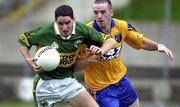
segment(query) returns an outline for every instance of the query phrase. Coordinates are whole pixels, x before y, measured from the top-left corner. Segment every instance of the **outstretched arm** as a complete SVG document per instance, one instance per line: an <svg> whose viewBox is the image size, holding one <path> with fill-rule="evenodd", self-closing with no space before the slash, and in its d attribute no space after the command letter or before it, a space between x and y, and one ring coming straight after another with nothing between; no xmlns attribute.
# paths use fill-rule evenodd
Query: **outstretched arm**
<svg viewBox="0 0 180 107"><path fill-rule="evenodd" d="M164 53L168 56L171 61L173 60L173 54L170 49L168 49L165 45L161 44L159 44L156 42L150 39L146 38L143 39L143 44L141 48L145 50L151 51L155 51L158 50L159 52L163 52Z"/></svg>
<svg viewBox="0 0 180 107"><path fill-rule="evenodd" d="M101 48L98 47L94 45L91 45L90 48L86 48L86 51L88 51L94 55L89 56L88 58L82 59L78 59L75 64L75 69L76 71L84 69L87 65L91 63L99 60L102 56L103 55L106 53L116 45L116 40L112 38L110 38L106 40Z"/></svg>
<svg viewBox="0 0 180 107"><path fill-rule="evenodd" d="M75 64L75 71L78 71L83 69L88 65L93 62L97 61L101 58L100 57L99 55L93 55L91 56L87 57L89 58L82 59L78 59Z"/></svg>

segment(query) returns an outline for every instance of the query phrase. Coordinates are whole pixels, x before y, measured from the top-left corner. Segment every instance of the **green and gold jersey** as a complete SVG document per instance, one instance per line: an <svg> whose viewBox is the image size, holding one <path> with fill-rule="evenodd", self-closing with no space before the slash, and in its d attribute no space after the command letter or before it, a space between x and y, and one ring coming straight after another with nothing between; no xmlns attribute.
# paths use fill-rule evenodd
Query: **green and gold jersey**
<svg viewBox="0 0 180 107"><path fill-rule="evenodd" d="M104 38L104 35L97 32L91 28L87 27L87 26L82 24L78 22L77 21L73 30L75 30L75 33L71 35L72 36L68 39L64 39L59 35L55 32L55 24L57 23L50 23L29 32L26 32L21 35L20 36L18 42L22 45L29 47L29 49L34 45L38 47L36 48L39 48L43 46L51 46L55 47L58 51L60 55L60 63L58 67L54 70L50 72L43 72L39 74L42 79L47 80L52 79L56 79L68 77L72 76L74 72L74 66L79 50L79 45L85 43L90 45L92 44L96 45L101 46L104 41L111 36L105 36Z"/></svg>

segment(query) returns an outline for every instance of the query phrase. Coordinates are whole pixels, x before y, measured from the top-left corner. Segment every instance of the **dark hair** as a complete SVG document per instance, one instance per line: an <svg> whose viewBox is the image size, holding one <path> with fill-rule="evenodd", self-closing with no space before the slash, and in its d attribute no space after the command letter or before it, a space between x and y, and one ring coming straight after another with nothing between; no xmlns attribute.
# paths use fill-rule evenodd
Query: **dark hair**
<svg viewBox="0 0 180 107"><path fill-rule="evenodd" d="M94 3L96 4L103 3L107 3L108 4L110 9L112 9L112 4L110 0L95 0Z"/></svg>
<svg viewBox="0 0 180 107"><path fill-rule="evenodd" d="M72 7L71 7L67 5L62 5L58 7L57 7L55 11L55 19L56 21L58 17L61 16L69 16L72 20L74 17L74 15Z"/></svg>

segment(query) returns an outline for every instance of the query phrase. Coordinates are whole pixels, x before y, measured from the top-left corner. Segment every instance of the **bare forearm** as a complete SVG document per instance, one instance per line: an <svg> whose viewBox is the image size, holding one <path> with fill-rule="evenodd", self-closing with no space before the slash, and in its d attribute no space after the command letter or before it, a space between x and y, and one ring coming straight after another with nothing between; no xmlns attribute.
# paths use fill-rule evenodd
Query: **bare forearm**
<svg viewBox="0 0 180 107"><path fill-rule="evenodd" d="M110 49L114 47L116 44L117 43L115 39L111 38L107 39L109 40L106 40L101 48L101 50L102 54L103 54L107 53Z"/></svg>
<svg viewBox="0 0 180 107"><path fill-rule="evenodd" d="M142 49L150 51L157 51L158 49L158 43L157 43L154 41L147 38L144 38Z"/></svg>
<svg viewBox="0 0 180 107"><path fill-rule="evenodd" d="M78 59L75 64L75 70L78 71L83 69L91 63L96 62L94 61L99 61L101 57L102 56L97 55L94 55L90 56L88 58L82 59Z"/></svg>
<svg viewBox="0 0 180 107"><path fill-rule="evenodd" d="M145 38L144 39L142 49L150 51L157 51L165 53L169 58L172 62L173 59L173 54L170 49L168 49L165 45L156 43L155 41Z"/></svg>
<svg viewBox="0 0 180 107"><path fill-rule="evenodd" d="M106 40L101 48L97 47L98 46L91 45L91 47L87 50L90 51L91 51L91 53L95 54L85 59L81 59L76 61L75 68L76 71L84 69L87 65L91 63L99 60L101 56L102 55L106 53L112 48L116 45L116 40L112 38L110 38ZM100 51L100 55L99 53Z"/></svg>
<svg viewBox="0 0 180 107"><path fill-rule="evenodd" d="M20 51L21 53L25 59L26 61L26 59L31 57L29 53L29 49L25 46L20 45L22 46L18 47L20 48Z"/></svg>
<svg viewBox="0 0 180 107"><path fill-rule="evenodd" d="M27 64L29 64L35 72L35 73L39 73L42 72L42 68L39 66L35 64L36 59L35 58L30 56L28 47L24 46L21 45L20 48L20 50Z"/></svg>
<svg viewBox="0 0 180 107"><path fill-rule="evenodd" d="M88 58L81 60L77 60L75 64L75 71L78 71L84 69L87 65L91 63L88 59Z"/></svg>

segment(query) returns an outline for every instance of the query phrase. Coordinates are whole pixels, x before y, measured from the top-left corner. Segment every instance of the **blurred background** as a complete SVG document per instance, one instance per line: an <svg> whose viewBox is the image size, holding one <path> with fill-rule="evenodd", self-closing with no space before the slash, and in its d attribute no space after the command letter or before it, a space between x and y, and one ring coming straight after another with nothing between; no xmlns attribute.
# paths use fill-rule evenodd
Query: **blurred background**
<svg viewBox="0 0 180 107"><path fill-rule="evenodd" d="M171 49L174 54L174 59L171 63L165 55L158 52L149 52L141 50L135 50L125 44L124 45L122 53L122 58L128 69L128 75L139 95L141 103L141 107L180 107L180 58L178 53L180 53L180 49L178 44L180 40L180 5L179 7L180 1L178 0L111 0L115 11L114 17L130 22L139 32L143 33L145 37L152 39L166 45L167 47ZM33 106L31 90L32 88L32 79L34 75L31 70L25 62L18 48L19 45L17 41L20 34L25 31L28 31L41 25L45 24L50 21L54 21L54 11L56 7L63 4L67 4L73 7L76 19L78 21L85 23L93 19L93 15L92 6L93 0L0 0L0 62L0 107L31 107ZM82 72L78 72L78 77L79 81L83 82ZM56 106L65 107L71 107L69 104L60 103ZM34 51L32 50L32 56Z"/></svg>

